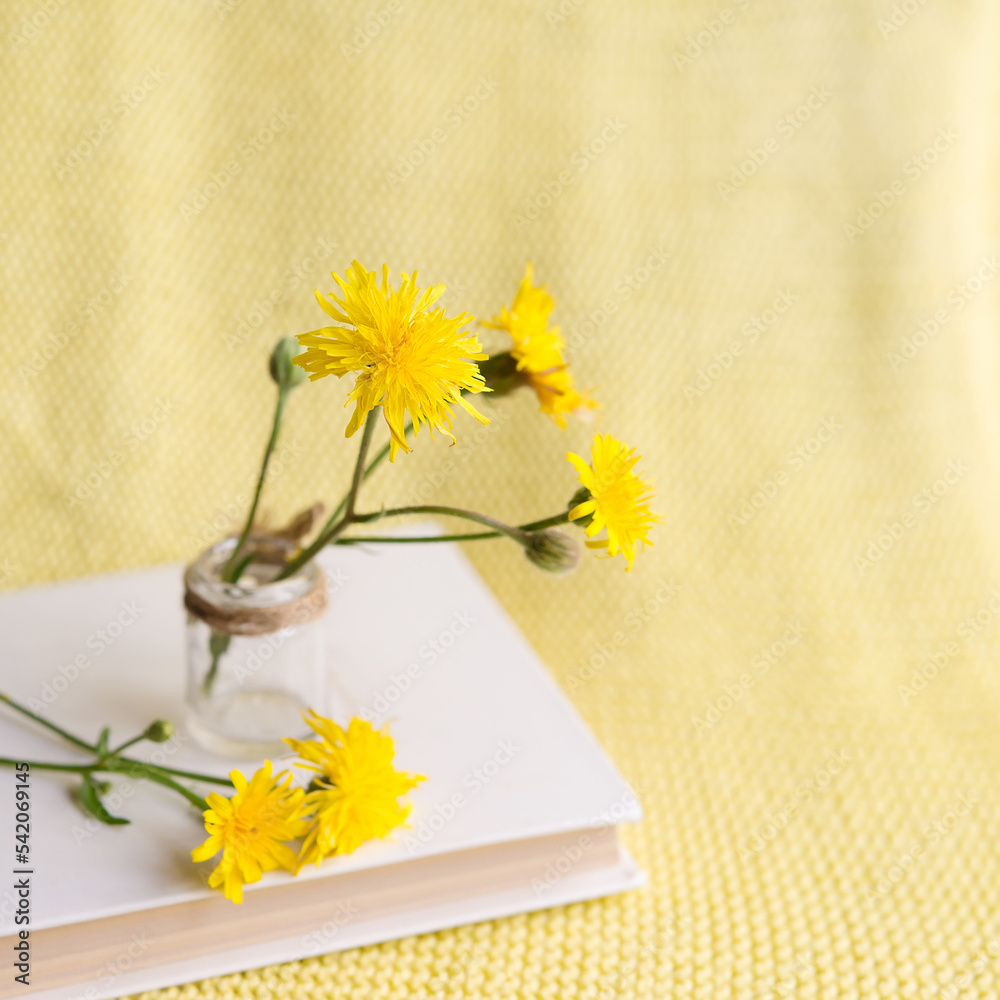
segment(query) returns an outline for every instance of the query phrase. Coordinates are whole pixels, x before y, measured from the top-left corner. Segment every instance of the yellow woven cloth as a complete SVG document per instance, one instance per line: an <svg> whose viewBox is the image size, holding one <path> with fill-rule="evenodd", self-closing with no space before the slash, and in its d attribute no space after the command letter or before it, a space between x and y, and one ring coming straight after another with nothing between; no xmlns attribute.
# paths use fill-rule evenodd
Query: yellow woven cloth
<svg viewBox="0 0 1000 1000"><path fill-rule="evenodd" d="M989 0L793 0L465 2L283 3L225 0L162 4L11 0L0 10L2 354L0 401L0 563L4 587L188 557L237 522L266 435L271 396L264 360L275 337L324 323L311 292L356 258L449 284L449 307L488 317L512 296L527 259L555 295L576 376L603 401L602 429L639 447L666 519L628 577L619 558L556 581L536 571L507 543L488 543L469 552L643 798L648 818L626 838L652 882L640 892L164 991L159 997L995 997L1000 945L997 794L1000 619L998 280L997 5ZM396 504L418 495L488 510L514 523L560 509L574 488L565 450L585 451L591 430L579 423L560 433L526 396L497 402L489 432L463 418L456 451L426 440L371 482L368 499ZM329 379L298 391L267 503L275 519L340 491L355 450L342 440L346 386Z"/></svg>

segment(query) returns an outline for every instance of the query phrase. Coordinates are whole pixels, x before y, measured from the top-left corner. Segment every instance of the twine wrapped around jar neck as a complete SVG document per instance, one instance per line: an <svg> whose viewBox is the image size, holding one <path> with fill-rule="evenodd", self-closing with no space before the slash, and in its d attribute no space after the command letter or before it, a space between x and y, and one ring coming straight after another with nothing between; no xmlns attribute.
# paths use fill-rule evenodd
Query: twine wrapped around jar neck
<svg viewBox="0 0 1000 1000"><path fill-rule="evenodd" d="M321 616L328 606L324 573L316 567L311 568L314 578L309 589L286 600L267 602L266 592L249 590L245 592L248 600L241 603L239 593L221 591L221 580L209 570L212 554L218 553L218 566L223 565L229 552L217 546L209 550L187 567L184 577L184 605L188 612L204 622L216 633L249 636L266 634L312 621ZM285 528L252 537L255 564L283 565L290 551L298 547L303 535L310 532L324 512L323 504L317 504L294 517ZM298 575L310 572L309 568L303 568ZM219 593L216 600L215 593L206 595L206 590Z"/></svg>
<svg viewBox="0 0 1000 1000"><path fill-rule="evenodd" d="M241 605L220 605L209 601L193 589L190 578L192 567L188 567L185 576L184 607L193 615L206 623L213 631L230 635L252 636L271 633L287 627L304 624L321 616L327 607L327 599L324 573L317 573L314 584L309 591L287 602L270 606L256 607Z"/></svg>

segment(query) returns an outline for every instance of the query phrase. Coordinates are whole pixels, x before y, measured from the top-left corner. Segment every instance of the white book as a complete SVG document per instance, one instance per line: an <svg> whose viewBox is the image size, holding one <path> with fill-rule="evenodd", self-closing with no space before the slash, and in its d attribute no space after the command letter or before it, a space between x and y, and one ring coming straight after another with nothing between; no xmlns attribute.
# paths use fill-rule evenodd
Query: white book
<svg viewBox="0 0 1000 1000"><path fill-rule="evenodd" d="M241 907L205 885L214 861L194 866L189 852L206 838L199 814L173 792L147 782L114 777L109 810L132 820L128 826L104 826L79 811L72 776L33 769L30 780L30 875L15 875L14 770L0 770L0 862L10 873L0 894L0 944L5 958L0 998L30 994L34 1000L98 1000L638 888L645 878L617 840L616 826L642 818L637 799L501 606L454 545L434 544L334 548L320 558L331 586L324 626L331 693L327 704L316 709L344 724L355 714L392 727L398 768L429 777L408 795L413 807L407 827L293 876L273 871L246 888ZM185 675L181 566L172 565L21 590L0 598L1 689L23 704L42 705L41 715L91 740L106 723L114 742L129 738L157 717L183 724ZM68 762L85 759L43 729L0 705L0 757ZM180 724L178 737L161 747L140 743L134 757L165 751L167 766L222 775L237 766L249 776L258 763L220 760L199 749ZM30 986L14 981L16 881L30 882Z"/></svg>

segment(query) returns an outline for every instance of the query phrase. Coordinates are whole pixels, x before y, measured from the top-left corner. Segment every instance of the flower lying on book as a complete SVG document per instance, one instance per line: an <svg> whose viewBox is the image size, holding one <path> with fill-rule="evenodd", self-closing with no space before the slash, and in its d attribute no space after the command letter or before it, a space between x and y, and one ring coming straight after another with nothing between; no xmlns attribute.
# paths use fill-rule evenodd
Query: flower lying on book
<svg viewBox="0 0 1000 1000"><path fill-rule="evenodd" d="M281 867L296 874L306 863L319 863L328 855L351 853L367 840L381 838L405 822L411 807L398 799L426 778L397 771L392 764L395 752L394 742L385 730L378 732L366 720L352 719L346 732L340 726L310 710L304 717L320 740L285 740L302 759L297 766L317 773L308 792L291 786L292 776L285 771L273 778L268 760L249 781L236 769L229 775L237 791L231 800L212 792L204 816L208 839L190 855L195 862L205 861L222 851L224 856L209 878L210 887L223 887L226 897L240 904L243 884L259 881L263 872ZM300 852L293 851L288 842L304 838Z"/></svg>
<svg viewBox="0 0 1000 1000"><path fill-rule="evenodd" d="M4 693L0 701L94 758L86 763L70 764L0 758L0 765L65 773L80 777L79 804L93 818L108 825L128 825L131 820L110 814L102 799L113 789L110 783L95 777L101 773L148 780L173 790L202 811L208 838L190 853L194 862L204 862L222 852L221 860L209 876L209 884L237 904L242 902L244 884L259 881L264 872L281 868L296 873L307 863L320 863L326 855L351 853L367 840L384 837L407 820L411 806L399 800L425 777L398 771L393 767L396 746L386 730L375 731L369 722L354 718L346 729L310 710L304 717L320 740L285 740L299 756L298 767L316 775L307 788L293 786L293 775L285 770L273 776L271 761L266 761L249 780L237 769L227 778L169 767L163 762L180 745L173 726L165 720L156 720L138 735L112 748L109 727L104 727L95 742L86 741L22 705ZM143 741L164 744L147 762L123 755L125 749ZM236 790L230 798L213 791L205 798L177 779L221 785ZM290 844L302 840L298 852Z"/></svg>
<svg viewBox="0 0 1000 1000"><path fill-rule="evenodd" d="M222 851L224 857L209 877L209 886L223 888L226 897L237 903L242 903L242 885L258 881L263 873L280 867L290 871L297 866L296 852L286 843L304 836L310 826L306 819L305 790L291 787L292 775L285 771L272 778L270 760L266 762L249 781L236 769L229 775L237 792L230 800L215 792L208 794L204 816L208 839L190 854L194 862L206 861Z"/></svg>
<svg viewBox="0 0 1000 1000"><path fill-rule="evenodd" d="M327 855L351 853L366 840L383 837L408 817L410 806L399 802L400 797L426 778L398 771L392 766L395 750L393 741L386 731L376 731L368 721L353 718L346 731L330 720L309 711L305 719L321 740L284 740L306 763L299 765L317 772L306 800L315 811L315 821L302 844L301 863L320 863Z"/></svg>

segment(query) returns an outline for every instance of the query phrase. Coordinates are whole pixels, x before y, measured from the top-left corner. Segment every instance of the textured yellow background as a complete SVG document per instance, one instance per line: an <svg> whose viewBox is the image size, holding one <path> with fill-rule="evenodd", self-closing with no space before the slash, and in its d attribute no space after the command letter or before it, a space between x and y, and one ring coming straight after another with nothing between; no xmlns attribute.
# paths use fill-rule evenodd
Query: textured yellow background
<svg viewBox="0 0 1000 1000"><path fill-rule="evenodd" d="M555 294L578 380L604 402L603 429L639 446L666 520L631 574L591 559L569 579L544 578L508 546L493 542L469 553L643 797L649 817L627 840L652 881L642 892L214 981L180 991L182 996L879 997L995 996L1000 948L997 764L1000 539L998 299L991 255L997 253L997 8L983 0L879 0L614 2L512 3L265 3L261 0L143 4L10 0L2 8L0 207L2 580L4 587L188 557L231 522L263 444L271 401L264 362L273 338L323 323L310 291L355 258L450 284L449 304L485 317L511 296L528 258ZM414 487L518 521L556 510L573 487L563 451L586 448L588 427L558 432L526 397L497 403L493 432L477 443L471 421L459 422L461 454L427 441L371 482L370 502L404 503ZM266 502L276 517L340 490L354 450L342 440L346 386L330 380L304 388L292 402L281 469ZM792 304L756 338L748 325L783 291ZM944 666L912 696L899 689L935 653ZM431 151L405 178L392 175L422 142ZM946 321L933 337L918 332L940 308ZM668 256L655 271L640 270L654 250ZM70 506L80 480L99 484ZM366 21L374 37L352 52Z"/></svg>

